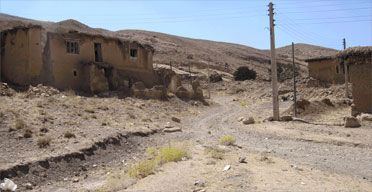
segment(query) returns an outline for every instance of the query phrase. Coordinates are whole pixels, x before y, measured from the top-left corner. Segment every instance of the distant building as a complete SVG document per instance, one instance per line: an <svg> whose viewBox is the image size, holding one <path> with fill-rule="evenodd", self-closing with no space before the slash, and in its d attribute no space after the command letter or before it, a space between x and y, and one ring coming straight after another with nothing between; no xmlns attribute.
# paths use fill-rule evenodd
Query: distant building
<svg viewBox="0 0 372 192"><path fill-rule="evenodd" d="M365 113L372 113L372 46L368 47L355 47L347 49L339 53L338 57L344 60L349 66L350 81L352 84L352 89L353 101L352 114Z"/></svg>
<svg viewBox="0 0 372 192"><path fill-rule="evenodd" d="M31 25L26 27L19 27L1 32L1 59L0 68L1 80L7 82L19 85L39 84L40 83L53 86L60 89L68 89L81 90L91 92L98 92L110 90L114 90L121 86L127 86L128 82L143 81L147 87L151 87L154 83L153 60L153 48L150 46L131 41L109 36L105 36L99 33L80 32L73 30L62 28L47 29L42 26L35 25Z"/></svg>
<svg viewBox="0 0 372 192"><path fill-rule="evenodd" d="M325 57L320 57L308 59L306 61L308 64L309 76L320 81L333 84L340 84L344 83L344 67L341 60L339 59L335 56L323 56Z"/></svg>

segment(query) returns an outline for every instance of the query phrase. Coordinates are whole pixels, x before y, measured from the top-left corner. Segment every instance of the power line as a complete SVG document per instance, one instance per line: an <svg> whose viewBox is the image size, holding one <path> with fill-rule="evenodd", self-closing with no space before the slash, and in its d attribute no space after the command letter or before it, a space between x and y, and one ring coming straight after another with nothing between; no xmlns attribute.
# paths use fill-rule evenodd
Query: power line
<svg viewBox="0 0 372 192"><path fill-rule="evenodd" d="M325 20L334 19L343 19L347 18L345 19L352 18L360 18L367 17L371 17L371 15L362 15L358 16L353 16L337 17L329 17L313 18L306 18L292 19L295 20L312 20L327 19ZM280 21L279 19L278 21Z"/></svg>
<svg viewBox="0 0 372 192"><path fill-rule="evenodd" d="M323 22L319 22L307 23L294 23L297 25L303 25L307 24L305 25L312 24L332 24L343 23L347 23L362 22L372 22L372 20L350 20L348 21L332 21L326 22L328 21Z"/></svg>
<svg viewBox="0 0 372 192"><path fill-rule="evenodd" d="M359 10L372 9L372 7L363 7L359 8L352 8L340 9L336 9L320 10L315 10L305 11L301 11L285 12L281 12L279 13L286 14L290 14L305 13L309 13L324 12L344 11Z"/></svg>

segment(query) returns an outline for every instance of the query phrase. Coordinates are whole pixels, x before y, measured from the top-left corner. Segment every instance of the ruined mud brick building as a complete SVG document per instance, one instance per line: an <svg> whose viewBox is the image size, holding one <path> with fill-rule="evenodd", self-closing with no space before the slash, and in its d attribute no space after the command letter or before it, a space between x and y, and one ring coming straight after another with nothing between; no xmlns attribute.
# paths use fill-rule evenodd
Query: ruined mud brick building
<svg viewBox="0 0 372 192"><path fill-rule="evenodd" d="M352 114L365 113L372 113L372 47L353 47L339 53L338 57L346 62L349 67L350 81L352 84L352 91L353 99Z"/></svg>
<svg viewBox="0 0 372 192"><path fill-rule="evenodd" d="M308 64L309 76L313 78L321 81L327 83L336 84L340 84L344 83L344 72L345 74L344 66L342 62L338 57L334 56L322 56L324 57L320 57L308 59L306 61Z"/></svg>
<svg viewBox="0 0 372 192"><path fill-rule="evenodd" d="M95 93L110 90L115 90L122 86L127 86L136 81L143 81L147 88L153 86L154 81L153 62L153 57L154 49L150 46L112 36L106 36L98 32L77 31L60 27L49 28L38 25L30 25L9 29L1 32L1 60L0 71L2 81L11 83L17 85L33 85L41 83L55 87L62 90L67 89L80 90Z"/></svg>

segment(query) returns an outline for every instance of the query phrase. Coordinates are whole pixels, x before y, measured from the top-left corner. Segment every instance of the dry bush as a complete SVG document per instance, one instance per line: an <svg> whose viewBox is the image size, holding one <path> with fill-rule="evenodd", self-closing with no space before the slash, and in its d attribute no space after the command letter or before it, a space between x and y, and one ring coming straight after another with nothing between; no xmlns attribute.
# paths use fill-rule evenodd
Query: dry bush
<svg viewBox="0 0 372 192"><path fill-rule="evenodd" d="M22 129L26 127L26 123L21 119L17 118L15 122L15 129L19 129L18 130Z"/></svg>
<svg viewBox="0 0 372 192"><path fill-rule="evenodd" d="M139 178L143 178L149 175L154 173L155 169L165 163L181 161L184 157L189 157L189 155L185 149L178 147L173 147L169 146L167 147L163 147L158 149L153 147L148 148L146 151L149 157L149 159L141 161L138 163L134 165L128 170L128 174L130 177Z"/></svg>
<svg viewBox="0 0 372 192"><path fill-rule="evenodd" d="M227 146L234 145L236 141L235 137L230 135L224 135L226 136L222 136L219 140L220 144Z"/></svg>
<svg viewBox="0 0 372 192"><path fill-rule="evenodd" d="M128 171L128 175L131 177L136 178L143 178L151 174L153 174L157 166L157 162L155 159L151 159L149 160L144 160L131 167Z"/></svg>
<svg viewBox="0 0 372 192"><path fill-rule="evenodd" d="M72 138L76 138L76 135L68 131L64 133L64 137L69 139Z"/></svg>
<svg viewBox="0 0 372 192"><path fill-rule="evenodd" d="M28 129L25 129L23 136L25 138L31 138L33 133L32 130L27 128Z"/></svg>
<svg viewBox="0 0 372 192"><path fill-rule="evenodd" d="M39 139L38 137L37 144L39 147L40 148L44 148L50 146L50 144L52 139L49 137L40 137Z"/></svg>
<svg viewBox="0 0 372 192"><path fill-rule="evenodd" d="M210 147L206 149L207 154L211 157L211 158L216 159L222 160L223 159L225 154L225 150L217 148L218 147Z"/></svg>

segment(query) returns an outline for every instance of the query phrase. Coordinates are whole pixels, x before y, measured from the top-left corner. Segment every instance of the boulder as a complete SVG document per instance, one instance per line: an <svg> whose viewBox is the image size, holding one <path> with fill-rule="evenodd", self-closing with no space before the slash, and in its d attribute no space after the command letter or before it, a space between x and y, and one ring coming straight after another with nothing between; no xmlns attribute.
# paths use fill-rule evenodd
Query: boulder
<svg viewBox="0 0 372 192"><path fill-rule="evenodd" d="M170 81L168 86L168 90L173 93L175 93L176 92L178 87L182 86L181 80L180 80L179 76L175 75L173 75L172 77L171 75Z"/></svg>
<svg viewBox="0 0 372 192"><path fill-rule="evenodd" d="M193 90L193 98L194 100L198 100L203 101L204 99L203 92L201 88L199 86L197 89Z"/></svg>
<svg viewBox="0 0 372 192"><path fill-rule="evenodd" d="M352 116L348 117L344 117L344 127L349 128L356 128L361 126L361 125L358 119Z"/></svg>
<svg viewBox="0 0 372 192"><path fill-rule="evenodd" d="M244 125L253 124L255 123L255 121L253 117L249 117L249 118L243 120L242 122Z"/></svg>
<svg viewBox="0 0 372 192"><path fill-rule="evenodd" d="M180 119L176 117L172 117L171 120L175 122L180 123L182 121Z"/></svg>
<svg viewBox="0 0 372 192"><path fill-rule="evenodd" d="M222 75L214 71L209 77L209 81L213 83L219 82L223 80L222 77Z"/></svg>

